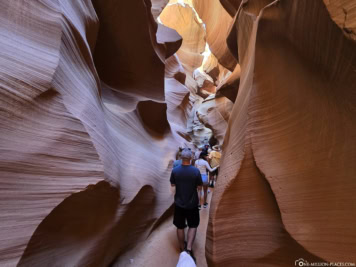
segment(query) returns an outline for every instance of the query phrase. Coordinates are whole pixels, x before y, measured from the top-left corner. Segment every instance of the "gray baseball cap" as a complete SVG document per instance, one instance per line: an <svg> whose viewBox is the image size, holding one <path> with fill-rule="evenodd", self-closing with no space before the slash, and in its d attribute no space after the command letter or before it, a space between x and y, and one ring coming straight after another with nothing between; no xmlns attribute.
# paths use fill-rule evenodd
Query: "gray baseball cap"
<svg viewBox="0 0 356 267"><path fill-rule="evenodd" d="M192 155L192 153L190 149L185 148L181 153L181 158L184 159L182 158L187 159L191 159Z"/></svg>

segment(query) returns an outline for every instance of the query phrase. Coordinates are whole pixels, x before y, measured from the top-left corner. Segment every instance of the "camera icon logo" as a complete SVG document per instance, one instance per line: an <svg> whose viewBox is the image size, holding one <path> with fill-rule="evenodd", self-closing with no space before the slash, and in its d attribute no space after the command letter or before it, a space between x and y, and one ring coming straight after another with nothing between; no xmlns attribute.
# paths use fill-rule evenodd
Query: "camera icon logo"
<svg viewBox="0 0 356 267"><path fill-rule="evenodd" d="M300 267L305 266L309 266L309 263L305 260L302 258L299 259L295 261L295 266L299 266Z"/></svg>

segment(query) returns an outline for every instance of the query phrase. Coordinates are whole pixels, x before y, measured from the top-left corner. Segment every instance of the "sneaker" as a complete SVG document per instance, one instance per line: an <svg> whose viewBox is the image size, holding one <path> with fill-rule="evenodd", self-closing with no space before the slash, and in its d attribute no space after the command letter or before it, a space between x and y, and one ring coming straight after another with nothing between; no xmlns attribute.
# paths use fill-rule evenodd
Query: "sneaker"
<svg viewBox="0 0 356 267"><path fill-rule="evenodd" d="M207 208L208 204L206 201L203 206L205 208Z"/></svg>
<svg viewBox="0 0 356 267"><path fill-rule="evenodd" d="M192 250L190 250L186 249L185 251L191 256L195 263L196 263L196 259L194 255Z"/></svg>
<svg viewBox="0 0 356 267"><path fill-rule="evenodd" d="M198 205L198 209L201 210L201 205Z"/></svg>

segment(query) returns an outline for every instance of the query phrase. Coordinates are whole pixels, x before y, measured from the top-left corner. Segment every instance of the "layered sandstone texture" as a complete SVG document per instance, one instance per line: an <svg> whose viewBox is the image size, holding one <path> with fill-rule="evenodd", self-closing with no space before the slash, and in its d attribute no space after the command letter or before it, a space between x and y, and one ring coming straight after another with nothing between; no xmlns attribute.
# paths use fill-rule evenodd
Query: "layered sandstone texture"
<svg viewBox="0 0 356 267"><path fill-rule="evenodd" d="M209 266L294 266L295 261L302 257L309 262L356 262L356 93L356 46L352 29L356 21L353 16L356 1L288 0L277 1L269 0L244 1L236 0L221 0L222 4L233 18L230 34L227 40L231 52L235 51L241 68L238 81L238 91L224 142L221 169L213 197L207 234L206 256Z"/></svg>
<svg viewBox="0 0 356 267"><path fill-rule="evenodd" d="M222 145L227 126L228 117L225 113L232 110L232 103L226 104L224 90L217 94L217 89L226 84L232 71L238 66L236 60L229 50L226 41L228 33L228 24L233 20L219 2L210 2L208 4L215 3L213 7L209 5L209 9L204 9L204 5L198 2L187 0L182 1L171 0L159 16L158 21L164 25L174 29L182 36L183 40L182 44L176 54L176 58L181 64L183 70L186 75L184 83L185 87L189 89L191 102L193 106L192 112L188 116L188 125L185 125L188 135L188 139L197 147L207 143L212 138ZM202 104L207 98L212 99L209 105L204 105L203 114L199 111ZM220 98L219 103L215 108L215 97ZM216 24L217 20L221 24L220 29ZM237 92L237 87L230 90ZM202 19L201 15L205 17L206 21Z"/></svg>
<svg viewBox="0 0 356 267"><path fill-rule="evenodd" d="M310 262L356 262L356 87L355 0L170 0L144 0L116 1L112 0L40 1L0 1L0 266L92 266L118 266L175 263L179 255L171 221L173 196L169 189L169 175L178 146L199 146L214 137L223 147L221 170L212 199L207 232L206 257L209 266L293 266L296 259L303 258ZM200 231L194 248L200 249L206 240ZM199 250L198 266L205 266L204 253Z"/></svg>
<svg viewBox="0 0 356 267"><path fill-rule="evenodd" d="M335 22L342 30L345 35L351 39L356 40L356 5L355 1L343 0L323 0L329 12L331 17Z"/></svg>
<svg viewBox="0 0 356 267"><path fill-rule="evenodd" d="M64 0L24 1L0 1L0 235L0 266L107 266L112 264L140 241L145 240L152 230L160 225L160 218L172 204L173 196L169 189L169 177L173 160L178 146L184 139L184 129L177 127L187 123L187 116L192 108L187 90L174 58L170 59L183 41L176 31L156 23L151 11L164 2L156 1L151 8L151 1L94 1L84 0L68 1Z"/></svg>

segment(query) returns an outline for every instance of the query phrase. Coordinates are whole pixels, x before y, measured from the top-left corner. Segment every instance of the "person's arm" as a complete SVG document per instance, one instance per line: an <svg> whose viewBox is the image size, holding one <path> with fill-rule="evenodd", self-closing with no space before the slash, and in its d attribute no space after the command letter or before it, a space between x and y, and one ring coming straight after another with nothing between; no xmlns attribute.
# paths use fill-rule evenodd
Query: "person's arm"
<svg viewBox="0 0 356 267"><path fill-rule="evenodd" d="M213 156L213 152L211 152L208 157L208 162L210 166Z"/></svg>
<svg viewBox="0 0 356 267"><path fill-rule="evenodd" d="M208 172L212 172L216 170L218 166L214 168L211 168L208 162L206 160L205 163L205 167L210 171Z"/></svg>
<svg viewBox="0 0 356 267"><path fill-rule="evenodd" d="M197 173L197 189L199 193L202 189L203 181L202 183L202 178L200 172L199 170Z"/></svg>

